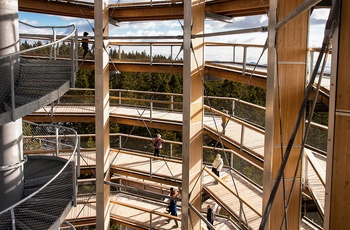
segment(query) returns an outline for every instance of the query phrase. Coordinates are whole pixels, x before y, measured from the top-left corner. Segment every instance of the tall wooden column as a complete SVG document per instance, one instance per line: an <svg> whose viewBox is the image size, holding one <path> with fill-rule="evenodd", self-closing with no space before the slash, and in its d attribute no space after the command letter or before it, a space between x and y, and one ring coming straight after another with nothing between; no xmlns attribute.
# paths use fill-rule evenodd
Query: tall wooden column
<svg viewBox="0 0 350 230"><path fill-rule="evenodd" d="M200 211L201 205L201 180L200 175L202 163L203 129L203 86L201 78L203 76L204 58L204 38L191 39L191 35L204 34L204 1L198 0L184 1L184 39L183 43L184 47L183 84L183 123L182 172L182 224L181 229L200 229L200 219L194 212L189 209L189 203L193 205L196 209Z"/></svg>
<svg viewBox="0 0 350 230"><path fill-rule="evenodd" d="M341 19L339 29L333 38L332 55L332 69L329 120L329 128L327 156L326 187L324 229L349 229L350 213L350 123L350 74L349 70L350 40L350 0L343 0L341 8Z"/></svg>
<svg viewBox="0 0 350 230"><path fill-rule="evenodd" d="M94 0L94 8L95 56L95 104L96 114L95 119L96 141L96 219L96 225L97 229L109 229L110 215L109 204L110 206L109 195L110 190L109 185L104 184L105 175L108 176L109 160L109 112L109 59L107 51L108 49L108 41L104 41L103 36L108 36L108 0Z"/></svg>
<svg viewBox="0 0 350 230"><path fill-rule="evenodd" d="M282 155L285 151L287 145L292 131L298 116L299 110L304 96L306 69L308 21L308 12L306 12L289 22L277 31L277 45L278 43L277 58L278 62L274 63L270 63L273 59L273 55L269 60L270 68L269 72L268 79L272 76L274 82L268 81L268 86L267 90L268 98L275 99L271 101L267 100L266 123L266 143L269 144L265 150L264 171L264 204L265 208L270 195L271 187L276 181L277 174L281 164ZM295 169L298 162L298 158L301 148L303 129L302 121L298 130L284 174L284 180L280 184L270 214L270 218L265 229L279 229L283 222L282 229L285 229L286 221L284 221L284 207L287 202L284 193L288 197L291 192ZM287 212L287 219L288 229L299 229L301 206L301 172L299 167ZM277 14L278 22L285 17L304 1L302 0L280 0L278 6ZM273 51L270 44L269 52ZM276 66L279 71L274 71ZM272 8L277 4L271 4ZM274 33L270 32L269 36Z"/></svg>

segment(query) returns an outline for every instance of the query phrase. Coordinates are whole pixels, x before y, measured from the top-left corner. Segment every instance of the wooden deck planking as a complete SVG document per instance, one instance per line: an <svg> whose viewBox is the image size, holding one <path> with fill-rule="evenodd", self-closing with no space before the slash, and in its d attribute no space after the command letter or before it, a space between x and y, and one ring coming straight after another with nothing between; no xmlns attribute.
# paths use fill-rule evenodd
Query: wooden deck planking
<svg viewBox="0 0 350 230"><path fill-rule="evenodd" d="M82 204L77 204L77 206L72 208L68 214L66 218L66 220L73 220L83 218L96 218L96 203L80 203Z"/></svg>
<svg viewBox="0 0 350 230"><path fill-rule="evenodd" d="M126 169L149 174L154 174L165 177L168 177L181 180L182 176L182 167L181 163L167 162L164 160L150 160L149 156L141 157L143 156L136 156L128 154L121 152L118 153L112 152L110 158L112 160L111 165L120 168L124 168Z"/></svg>
<svg viewBox="0 0 350 230"><path fill-rule="evenodd" d="M121 153L114 161L113 164L132 170L141 171L145 173L150 173L150 160L135 156L130 157L130 155ZM253 130L246 128L244 131L244 147L253 150L260 155L263 155L264 149L264 135ZM181 179L181 167L176 163L168 162L169 170L164 161L160 160L152 161L152 172L163 176L172 177L170 171L174 174L174 178ZM242 187L238 186L240 191L244 191L240 195L242 199L246 201L257 210L262 210L262 193L250 193L251 187L244 186L242 182ZM77 113L78 114L94 113L94 106L88 106L84 107L80 106L60 106L54 108L54 112L58 113L67 114ZM152 112L152 119L156 119L172 121L182 122L182 114L173 112L163 111ZM225 135L239 143L241 136L242 125L234 122L229 121ZM116 114L125 116L125 114L140 117L139 113L143 113L142 109L138 112L136 108L122 107L111 107L111 115ZM204 123L219 132L221 131L221 117L217 116L212 116L206 115L204 119ZM95 157L93 152L82 152L82 156L86 159L87 163L81 160L81 165L95 165ZM320 200L324 205L324 191L315 184L314 186ZM231 207L235 207L236 204L227 203L231 196L224 193L221 197L228 197L222 202ZM261 222L259 221L254 220L256 214L251 215L248 210L246 212L247 216L252 219L250 225L255 226L255 222ZM316 174L310 171L310 168L308 178L311 182L316 176ZM319 160L321 165L325 170L326 160L321 158ZM209 177L203 177L204 184L214 180ZM215 189L215 186L208 186L214 190L214 194L216 194L220 188ZM142 117L149 118L150 113L145 112ZM47 113L49 106L46 110L38 110L37 112Z"/></svg>
<svg viewBox="0 0 350 230"><path fill-rule="evenodd" d="M233 175L234 183L231 176L226 176L222 173L221 177L226 185L236 192L235 187L237 187L238 194L241 199L246 202L257 210L261 216L262 204L262 191L261 191L253 186L247 181L243 179L238 177L237 175ZM210 182L204 185L209 189L212 194L214 194L215 198L219 200L224 204L226 208L239 215L240 211L240 204L239 199L221 184L214 184ZM257 229L261 221L261 217L244 204L243 209L249 225L252 229Z"/></svg>
<svg viewBox="0 0 350 230"><path fill-rule="evenodd" d="M149 212L135 209L111 203L111 213L112 213L122 219L126 219L130 220L131 219L133 223L138 223L143 226L150 226L150 220L152 217L152 228L159 229L172 229L174 222L172 219L168 224L167 222L168 218L166 217L155 214L150 214ZM160 213L164 213L166 206L160 206L159 203L151 202L145 200L140 198L134 198L132 199L128 197L119 196L115 196L111 199L125 203L145 209L159 212ZM181 217L181 212L178 208L178 216ZM178 221L179 225L181 225L181 221Z"/></svg>
<svg viewBox="0 0 350 230"><path fill-rule="evenodd" d="M325 188L324 186L318 177L314 169L310 166L308 166L308 182L309 186L317 198L318 201L321 205L324 210L325 202ZM315 157L317 161L316 163L318 163L321 169L325 171L322 172L320 172L325 174L326 170L326 157L319 154L314 154Z"/></svg>

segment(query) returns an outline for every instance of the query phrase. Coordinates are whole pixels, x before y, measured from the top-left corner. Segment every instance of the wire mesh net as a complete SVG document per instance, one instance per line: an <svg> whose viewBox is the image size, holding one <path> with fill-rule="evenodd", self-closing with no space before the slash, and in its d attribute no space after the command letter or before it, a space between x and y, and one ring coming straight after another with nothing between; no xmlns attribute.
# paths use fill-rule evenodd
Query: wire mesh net
<svg viewBox="0 0 350 230"><path fill-rule="evenodd" d="M23 198L9 210L3 211L0 215L0 229L49 229L61 216L65 210L72 202L74 196L75 176L75 164L66 160L71 159L71 155L75 153L78 139L75 131L71 129L57 126L47 125L39 125L32 123L23 123L23 145L25 153L32 153L28 155L28 160L24 165L23 173L24 177L24 183ZM42 156L32 155L37 152L42 152ZM61 156L57 158L57 153ZM64 152L61 155L60 151Z"/></svg>

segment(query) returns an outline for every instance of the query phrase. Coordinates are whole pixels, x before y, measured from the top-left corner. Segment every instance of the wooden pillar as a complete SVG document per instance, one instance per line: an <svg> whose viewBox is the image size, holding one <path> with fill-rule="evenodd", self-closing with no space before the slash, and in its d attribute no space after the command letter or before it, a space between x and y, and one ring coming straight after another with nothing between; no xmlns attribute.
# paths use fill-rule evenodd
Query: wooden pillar
<svg viewBox="0 0 350 230"><path fill-rule="evenodd" d="M204 38L191 39L191 35L204 34L204 21L205 17L204 10L204 1L198 0L184 1L184 39L183 43L184 47L183 88L183 144L182 151L183 155L182 174L182 224L181 229L201 229L201 223L199 218L194 212L189 209L189 204L192 204L199 212L201 208L201 186L202 182L200 176L202 161L203 131L203 86L202 82L204 62Z"/></svg>
<svg viewBox="0 0 350 230"><path fill-rule="evenodd" d="M109 204L110 206L109 196L110 190L109 185L104 184L105 175L108 176L109 160L109 119L109 59L107 51L108 49L108 41L104 41L103 36L108 36L108 0L94 0L94 16L95 48L95 104L96 114L95 119L96 141L96 225L97 229L109 229L110 215Z"/></svg>
<svg viewBox="0 0 350 230"><path fill-rule="evenodd" d="M289 22L277 31L277 62L274 64L274 54L269 54L269 64L270 66L268 78L272 77L274 81L268 80L267 85L267 97L274 100L267 100L266 123L266 144L264 166L264 207L266 207L271 191L271 187L275 184L278 171L281 164L282 155L284 153L295 124L304 96L306 73L307 42L308 24L308 12L305 12ZM282 229L286 229L286 223L289 229L299 229L301 206L301 171L299 167L295 180L290 202L287 211L287 221L284 220L284 208L291 190L295 171L301 149L303 129L303 121L301 124L296 135L295 139L284 174L284 184L281 180L270 214L270 217L265 229ZM304 1L302 0L280 0L278 6L277 13L277 21L281 21L285 17ZM274 14L277 4L272 4L270 10L274 10L269 14ZM271 48L273 44L269 44L270 48L268 52L274 52ZM273 36L272 30L268 36ZM269 37L271 43L274 39ZM274 71L276 66L279 71Z"/></svg>
<svg viewBox="0 0 350 230"><path fill-rule="evenodd" d="M327 157L326 185L324 229L349 229L350 211L350 121L350 76L349 72L350 38L350 0L343 0L341 8L341 18L339 28L333 37L332 56L332 68L331 87L329 119L329 127Z"/></svg>

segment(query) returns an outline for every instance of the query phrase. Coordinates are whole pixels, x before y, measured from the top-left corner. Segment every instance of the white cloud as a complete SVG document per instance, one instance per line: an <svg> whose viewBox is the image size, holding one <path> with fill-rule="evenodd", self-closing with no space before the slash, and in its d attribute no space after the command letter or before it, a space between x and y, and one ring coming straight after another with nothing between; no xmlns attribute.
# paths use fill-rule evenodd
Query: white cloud
<svg viewBox="0 0 350 230"><path fill-rule="evenodd" d="M137 29L145 29L156 28L159 24L157 22L153 21L151 22L140 22L132 24L130 24L132 28Z"/></svg>
<svg viewBox="0 0 350 230"><path fill-rule="evenodd" d="M245 20L247 18L245 17L235 17L233 20L233 22L240 22Z"/></svg>
<svg viewBox="0 0 350 230"><path fill-rule="evenodd" d="M267 15L262 15L260 18L260 22L261 24L268 21L268 19Z"/></svg>
<svg viewBox="0 0 350 230"><path fill-rule="evenodd" d="M321 20L326 20L328 19L329 11L331 10L327 9L316 9L318 10L314 10L311 16L312 19Z"/></svg>
<svg viewBox="0 0 350 230"><path fill-rule="evenodd" d="M30 25L39 25L39 22L35 20L21 19L21 21Z"/></svg>

